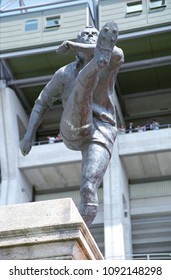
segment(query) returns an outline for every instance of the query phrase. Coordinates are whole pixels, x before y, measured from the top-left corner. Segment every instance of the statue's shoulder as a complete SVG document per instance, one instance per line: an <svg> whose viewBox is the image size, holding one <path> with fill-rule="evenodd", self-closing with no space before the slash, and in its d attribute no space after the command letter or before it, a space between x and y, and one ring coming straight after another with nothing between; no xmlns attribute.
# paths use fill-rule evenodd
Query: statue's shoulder
<svg viewBox="0 0 171 280"><path fill-rule="evenodd" d="M74 74L76 66L76 62L74 62L76 61L72 62L62 67L63 75L67 77L72 75L73 74Z"/></svg>
<svg viewBox="0 0 171 280"><path fill-rule="evenodd" d="M62 66L62 67L56 70L55 74L56 78L57 76L63 78L61 77L65 77L70 71L72 71L73 66L74 68L74 62L73 62L71 63L70 63L66 65Z"/></svg>
<svg viewBox="0 0 171 280"><path fill-rule="evenodd" d="M63 73L65 73L69 72L73 69L75 68L75 63L76 65L75 61L70 63L66 65L65 65L58 70L59 71Z"/></svg>
<svg viewBox="0 0 171 280"><path fill-rule="evenodd" d="M75 62L71 62L73 63L70 63L66 65L65 65L60 68L55 72L55 76L56 80L57 80L62 83L64 83L68 82L68 81L71 77L74 72L75 66Z"/></svg>

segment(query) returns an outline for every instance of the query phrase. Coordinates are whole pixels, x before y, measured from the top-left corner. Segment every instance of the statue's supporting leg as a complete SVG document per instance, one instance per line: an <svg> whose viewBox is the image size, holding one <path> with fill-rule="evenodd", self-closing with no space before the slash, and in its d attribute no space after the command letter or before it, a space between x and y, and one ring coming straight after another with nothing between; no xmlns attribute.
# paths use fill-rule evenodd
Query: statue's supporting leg
<svg viewBox="0 0 171 280"><path fill-rule="evenodd" d="M82 152L82 174L80 192L81 198L80 209L80 213L83 218L85 222L88 226L91 224L95 217L97 213L98 209L98 200L97 191L102 181L103 177L105 173L110 160L110 155L108 151L104 146L100 144L95 142L91 142L85 146L83 151Z"/></svg>

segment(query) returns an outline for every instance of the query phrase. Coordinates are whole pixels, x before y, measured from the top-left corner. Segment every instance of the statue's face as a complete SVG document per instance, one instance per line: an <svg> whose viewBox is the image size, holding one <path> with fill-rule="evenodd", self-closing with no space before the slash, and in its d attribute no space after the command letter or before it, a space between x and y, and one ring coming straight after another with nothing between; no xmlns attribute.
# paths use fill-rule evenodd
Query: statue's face
<svg viewBox="0 0 171 280"><path fill-rule="evenodd" d="M77 37L77 42L81 43L90 44L96 44L98 37L99 33L97 29L93 27L87 27L79 33Z"/></svg>

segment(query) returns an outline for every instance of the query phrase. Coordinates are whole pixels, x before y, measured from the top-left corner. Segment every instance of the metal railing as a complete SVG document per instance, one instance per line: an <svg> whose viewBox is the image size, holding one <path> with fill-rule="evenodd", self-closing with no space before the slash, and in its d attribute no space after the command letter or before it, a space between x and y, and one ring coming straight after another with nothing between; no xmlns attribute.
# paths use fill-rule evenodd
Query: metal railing
<svg viewBox="0 0 171 280"><path fill-rule="evenodd" d="M171 252L169 253L155 253L139 254L134 254L132 255L132 259L139 260L171 260Z"/></svg>
<svg viewBox="0 0 171 280"><path fill-rule="evenodd" d="M150 127L152 128L146 129L146 127L144 126L140 127L136 127L130 130L131 129L118 128L118 134L121 135L125 134L134 133L141 132L154 131L167 128L171 128L171 124L161 124L163 125L158 125L158 127L154 128Z"/></svg>
<svg viewBox="0 0 171 280"><path fill-rule="evenodd" d="M117 256L108 256L106 259L124 260L126 259L127 260L171 260L171 252L166 253L162 252L164 253L140 253L124 255L122 256L123 255Z"/></svg>
<svg viewBox="0 0 171 280"><path fill-rule="evenodd" d="M35 141L33 144L34 146L48 144L53 144L51 143L49 143L49 140L42 140L40 141ZM171 124L162 124L164 125L159 125L159 129L171 128ZM124 130L124 132L121 132L118 127L118 134L120 135L125 134L129 134L129 130L125 129L127 130ZM133 132L132 130L132 133L139 132L146 132L147 130L139 130L141 131L136 130L136 127ZM55 141L53 143L59 143L64 141L61 140L53 140ZM150 129L152 130L148 130L149 131L153 131L158 129Z"/></svg>
<svg viewBox="0 0 171 280"><path fill-rule="evenodd" d="M49 142L49 140L44 140L42 141L37 141L33 143L34 146L38 146L36 145L40 146L38 145L50 144L60 143L64 141L60 140L54 140L54 142L52 143Z"/></svg>

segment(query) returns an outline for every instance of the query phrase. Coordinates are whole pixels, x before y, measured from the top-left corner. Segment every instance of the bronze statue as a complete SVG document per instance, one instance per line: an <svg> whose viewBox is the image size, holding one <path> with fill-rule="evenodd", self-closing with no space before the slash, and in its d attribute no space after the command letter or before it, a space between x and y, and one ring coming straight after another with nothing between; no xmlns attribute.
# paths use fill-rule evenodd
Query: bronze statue
<svg viewBox="0 0 171 280"><path fill-rule="evenodd" d="M86 224L90 225L96 216L98 209L98 203L97 190L102 181L104 175L110 160L113 146L117 133L115 109L113 89L120 66L124 60L123 51L115 45L118 37L118 25L114 22L107 22L99 33L95 27L87 27L78 34L76 42L65 41L57 48L57 54L61 54L73 51L77 52L76 61L64 66L55 72L52 78L42 91L35 103L29 121L28 128L24 137L20 144L20 148L23 155L28 154L31 149L34 135L46 112L51 106L55 97L61 96L64 110L61 118L60 129L60 133L64 143L69 149L82 151L82 172L80 190L81 201L80 206L80 212Z"/></svg>

